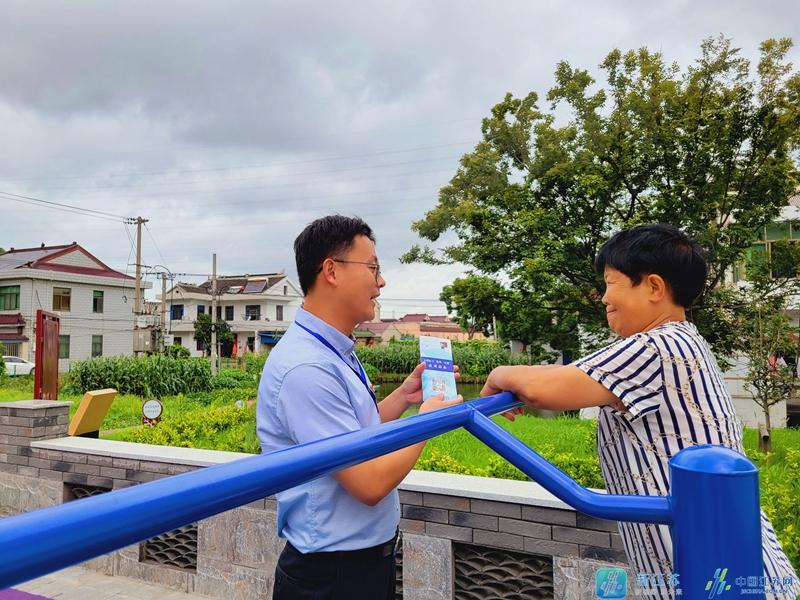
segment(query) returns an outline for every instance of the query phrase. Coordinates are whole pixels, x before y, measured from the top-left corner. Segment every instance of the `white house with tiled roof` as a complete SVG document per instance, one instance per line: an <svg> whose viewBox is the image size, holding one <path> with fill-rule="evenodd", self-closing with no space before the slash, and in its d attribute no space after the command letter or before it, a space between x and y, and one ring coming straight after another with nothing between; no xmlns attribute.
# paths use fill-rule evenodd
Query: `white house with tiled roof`
<svg viewBox="0 0 800 600"><path fill-rule="evenodd" d="M4 354L35 360L35 335L34 330L37 308L60 315L59 371L68 370L71 361L97 356L130 355L133 349L133 304L135 279L110 268L77 243L64 245L17 249L13 248L0 256L0 341Z"/></svg>
<svg viewBox="0 0 800 600"><path fill-rule="evenodd" d="M217 277L217 319L226 321L235 335L235 349L231 346L222 348L222 356L260 351L264 346L271 347L276 343L294 319L297 308L301 306L303 297L300 288L283 273ZM211 284L209 280L199 285L184 283L178 283L166 293L168 335L173 336L174 343L182 345L191 351L193 356L201 356L205 350L194 338L194 324L199 314L210 314L212 305Z"/></svg>

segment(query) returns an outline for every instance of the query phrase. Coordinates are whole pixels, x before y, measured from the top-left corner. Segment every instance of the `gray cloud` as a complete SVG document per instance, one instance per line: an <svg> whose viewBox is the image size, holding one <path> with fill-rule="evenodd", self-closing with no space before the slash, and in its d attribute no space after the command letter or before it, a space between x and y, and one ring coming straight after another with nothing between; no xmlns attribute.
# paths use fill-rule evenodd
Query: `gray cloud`
<svg viewBox="0 0 800 600"><path fill-rule="evenodd" d="M363 215L375 228L389 280L385 297L434 299L459 270L401 266L397 257L416 240L409 226L435 204L438 190L454 173L458 159L480 136L480 119L506 93L547 92L556 62L563 59L594 72L609 49L649 46L684 67L697 57L701 39L724 32L753 59L763 38L796 35L799 12L795 2L655 3L412 1L389 3L315 2L165 2L112 3L6 2L0 22L0 118L6 143L0 154L0 189L120 214L146 216L163 258L145 235L145 260L166 263L175 271L208 272L211 252L217 251L221 271L232 273L294 268L290 243L307 222L329 211ZM0 246L21 246L77 240L116 267L125 269L131 247L123 225L1 200ZM396 308L422 309L436 305L397 303Z"/></svg>

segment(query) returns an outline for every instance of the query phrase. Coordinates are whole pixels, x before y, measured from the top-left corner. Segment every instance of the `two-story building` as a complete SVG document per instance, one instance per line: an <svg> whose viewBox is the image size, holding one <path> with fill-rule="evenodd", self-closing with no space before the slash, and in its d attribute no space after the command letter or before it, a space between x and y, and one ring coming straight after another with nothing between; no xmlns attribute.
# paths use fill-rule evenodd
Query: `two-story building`
<svg viewBox="0 0 800 600"><path fill-rule="evenodd" d="M294 319L297 308L301 306L303 297L298 285L291 281L285 273L269 273L265 274L217 277L217 298L216 319L227 322L235 336L235 351L232 344L220 349L223 356L259 351L264 347L271 347L276 343ZM172 336L173 343L182 345L191 351L193 356L202 356L206 350L201 343L194 340L194 324L199 314L212 314L212 284L209 280L199 285L184 283L178 283L166 293L167 317L167 335Z"/></svg>
<svg viewBox="0 0 800 600"><path fill-rule="evenodd" d="M4 354L35 360L35 325L37 308L60 315L59 371L68 370L71 361L100 356L133 354L133 346L135 279L110 268L78 244L73 242L65 245L18 249L13 248L0 256L0 340ZM141 289L151 286L145 283Z"/></svg>

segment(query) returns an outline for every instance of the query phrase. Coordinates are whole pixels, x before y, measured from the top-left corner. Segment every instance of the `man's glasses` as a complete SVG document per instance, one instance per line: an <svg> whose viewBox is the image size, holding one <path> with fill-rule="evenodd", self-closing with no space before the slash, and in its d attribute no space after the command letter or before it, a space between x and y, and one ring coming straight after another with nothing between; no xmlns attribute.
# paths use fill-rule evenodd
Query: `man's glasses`
<svg viewBox="0 0 800 600"><path fill-rule="evenodd" d="M344 260L336 259L330 259L335 262L342 263L361 264L365 265L369 268L374 272L375 278L376 284L380 277L381 270L379 263L373 263L361 261Z"/></svg>

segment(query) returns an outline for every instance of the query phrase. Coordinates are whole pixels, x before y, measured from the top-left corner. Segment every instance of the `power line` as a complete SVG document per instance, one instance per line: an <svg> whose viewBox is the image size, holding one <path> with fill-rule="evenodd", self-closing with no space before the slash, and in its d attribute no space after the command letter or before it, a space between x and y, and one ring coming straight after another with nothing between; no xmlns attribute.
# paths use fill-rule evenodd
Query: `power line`
<svg viewBox="0 0 800 600"><path fill-rule="evenodd" d="M147 223L145 223L145 227L155 247L160 258L161 258L162 264L166 264L166 260L163 255Z"/></svg>
<svg viewBox="0 0 800 600"><path fill-rule="evenodd" d="M34 206L67 212L71 214L77 214L101 219L114 222L118 222L125 217L114 215L114 218L108 216L104 216L100 211L93 211L89 209L83 209L70 205L23 196L0 191L0 198Z"/></svg>
<svg viewBox="0 0 800 600"><path fill-rule="evenodd" d="M463 141L450 143L403 149L380 151L376 152L305 160L222 167L213 167L198 169L168 170L143 172L133 172L112 174L106 174L105 177L133 177L175 174L186 174L268 168L337 161L405 153L459 146L476 143L472 141ZM84 175L80 176L53 176L47 177L13 178L8 181L24 181L97 179L98 175Z"/></svg>
<svg viewBox="0 0 800 600"><path fill-rule="evenodd" d="M384 179L441 173L453 173L453 168L418 171L408 171L365 177L361 177L328 181L298 182L291 182L276 184L268 184L251 186L223 187L204 189L187 189L179 187L154 192L140 193L125 193L122 199L140 198L144 197L151 198L167 195L180 195L221 194L221 193L266 190L280 188L320 185L328 186L380 179ZM107 194L101 195L92 195L92 199L107 198ZM87 192L93 188L86 188ZM136 188L127 188L132 191ZM70 188L74 191L78 188Z"/></svg>
<svg viewBox="0 0 800 600"><path fill-rule="evenodd" d="M269 174L249 177L218 179L207 179L182 182L176 181L149 182L144 184L102 185L87 187L55 187L41 188L47 191L84 191L114 189L136 189L148 187L159 187L179 185L183 183L184 186L221 183L256 181L273 178L278 179L286 177L304 177L317 175L334 174L352 171L369 170L441 161L458 159L458 156L448 156L390 163L317 171L291 173ZM296 183L288 183L283 185L296 185Z"/></svg>
<svg viewBox="0 0 800 600"><path fill-rule="evenodd" d="M77 210L77 211L95 214L109 218L118 219L125 219L125 216L110 213L103 211L99 211L78 206L55 202L29 196L26 196L4 191L0 191L3 195L34 202Z"/></svg>

